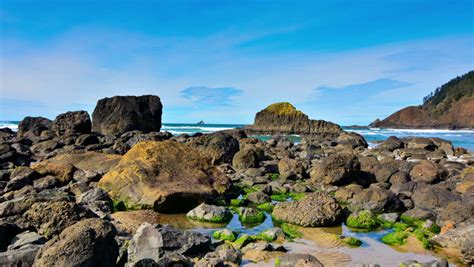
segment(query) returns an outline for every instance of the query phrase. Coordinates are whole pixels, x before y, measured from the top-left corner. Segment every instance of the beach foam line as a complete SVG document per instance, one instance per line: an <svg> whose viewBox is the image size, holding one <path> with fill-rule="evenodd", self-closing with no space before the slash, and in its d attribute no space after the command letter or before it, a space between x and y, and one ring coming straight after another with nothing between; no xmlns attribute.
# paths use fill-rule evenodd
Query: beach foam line
<svg viewBox="0 0 474 267"><path fill-rule="evenodd" d="M16 131L18 130L18 124L8 123L0 123L0 128L10 128L11 130Z"/></svg>

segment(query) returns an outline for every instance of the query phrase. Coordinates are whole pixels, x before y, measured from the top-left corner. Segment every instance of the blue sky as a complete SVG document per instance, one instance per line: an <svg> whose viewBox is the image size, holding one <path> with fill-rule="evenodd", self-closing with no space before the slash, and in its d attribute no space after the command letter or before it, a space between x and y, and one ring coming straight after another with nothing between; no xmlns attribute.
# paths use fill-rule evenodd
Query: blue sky
<svg viewBox="0 0 474 267"><path fill-rule="evenodd" d="M403 106L420 104L423 97L443 83L474 68L474 5L472 1L422 1L418 0L380 1L118 1L17 1L1 0L0 5L0 120L17 120L29 115L52 117L64 111L84 109L91 112L97 100L107 96L153 94L159 95L164 105L163 121L171 122L251 123L256 112L273 102L289 101L313 118L333 121L344 125L369 123L375 119L385 117Z"/></svg>

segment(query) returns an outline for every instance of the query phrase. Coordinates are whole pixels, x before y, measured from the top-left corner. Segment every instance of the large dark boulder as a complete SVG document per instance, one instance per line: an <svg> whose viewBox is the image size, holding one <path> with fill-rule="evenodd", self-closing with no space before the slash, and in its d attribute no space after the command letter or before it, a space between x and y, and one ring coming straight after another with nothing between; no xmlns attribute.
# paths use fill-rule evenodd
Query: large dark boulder
<svg viewBox="0 0 474 267"><path fill-rule="evenodd" d="M360 163L357 157L351 154L347 153L337 153L339 154L334 154L324 159L314 167L310 174L311 178L316 182L322 182L326 184L338 185L350 183L353 180L358 178L360 171Z"/></svg>
<svg viewBox="0 0 474 267"><path fill-rule="evenodd" d="M106 135L109 134L120 134L128 131L139 130L146 133L156 131L160 131L161 126L162 106L159 96L149 95L145 95L143 96L115 96L111 98L105 98L98 101L96 106L92 115L93 124L92 127L93 131Z"/></svg>
<svg viewBox="0 0 474 267"><path fill-rule="evenodd" d="M29 137L40 136L43 131L47 131L50 130L52 125L52 121L46 118L40 117L26 117L19 123L18 128L17 136L21 137Z"/></svg>
<svg viewBox="0 0 474 267"><path fill-rule="evenodd" d="M58 136L73 134L86 134L91 132L91 122L89 114L85 111L75 111L73 112L68 112L58 115L55 119L52 124L52 131Z"/></svg>
<svg viewBox="0 0 474 267"><path fill-rule="evenodd" d="M438 210L445 208L451 202L457 201L461 201L461 196L446 189L438 186L425 185L427 186L421 186L415 191L411 197L416 207L425 208L427 209Z"/></svg>
<svg viewBox="0 0 474 267"><path fill-rule="evenodd" d="M200 136L187 139L187 144L201 151L207 155L211 158L214 164L228 163L232 163L233 158L235 154L239 151L239 144L238 140L231 135L227 133L223 132L215 132L217 133L208 134Z"/></svg>

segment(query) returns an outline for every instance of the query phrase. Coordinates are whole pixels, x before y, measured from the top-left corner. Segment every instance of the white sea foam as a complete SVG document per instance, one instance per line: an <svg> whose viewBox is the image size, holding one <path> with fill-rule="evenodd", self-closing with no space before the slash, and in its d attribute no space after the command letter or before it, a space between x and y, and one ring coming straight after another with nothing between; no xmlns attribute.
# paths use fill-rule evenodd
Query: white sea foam
<svg viewBox="0 0 474 267"><path fill-rule="evenodd" d="M474 134L474 130L466 129L455 130L445 129L395 129L387 128L380 131L402 132L400 133L421 133L436 134L440 133L447 134L451 133L454 134L459 134L463 133L468 134Z"/></svg>
<svg viewBox="0 0 474 267"><path fill-rule="evenodd" d="M16 124L9 122L0 122L0 128L9 128L14 131L17 131L18 129L18 124Z"/></svg>
<svg viewBox="0 0 474 267"><path fill-rule="evenodd" d="M235 128L233 127L216 127L196 126L175 126L163 125L161 129L166 131L166 130L170 131L175 130L188 130L183 132L185 133L202 131L209 132L211 132L226 130Z"/></svg>

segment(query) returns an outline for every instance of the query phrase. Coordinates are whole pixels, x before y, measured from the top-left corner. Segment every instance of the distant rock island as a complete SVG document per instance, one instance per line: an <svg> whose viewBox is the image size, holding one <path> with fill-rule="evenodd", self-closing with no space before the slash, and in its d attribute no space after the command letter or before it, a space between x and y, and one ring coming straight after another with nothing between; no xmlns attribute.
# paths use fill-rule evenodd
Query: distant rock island
<svg viewBox="0 0 474 267"><path fill-rule="evenodd" d="M447 128L451 129L474 128L474 71L470 71L462 76L455 78L438 88L432 93L424 98L423 104L419 106L409 106L394 113L383 120L378 119L369 125L373 127L416 128Z"/></svg>
<svg viewBox="0 0 474 267"><path fill-rule="evenodd" d="M200 121L196 123L199 125L203 125L206 123L202 120L201 119Z"/></svg>
<svg viewBox="0 0 474 267"><path fill-rule="evenodd" d="M256 114L254 124L245 128L246 132L253 134L292 134L311 135L315 134L319 135L324 134L336 134L342 132L342 128L338 125L324 120L315 120L309 119L309 117L301 111L296 109L293 105L287 102L281 102L279 103L275 103L270 105Z"/></svg>

